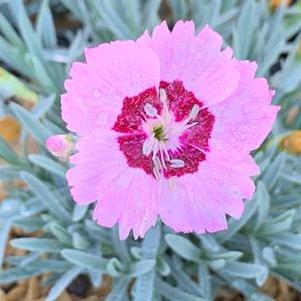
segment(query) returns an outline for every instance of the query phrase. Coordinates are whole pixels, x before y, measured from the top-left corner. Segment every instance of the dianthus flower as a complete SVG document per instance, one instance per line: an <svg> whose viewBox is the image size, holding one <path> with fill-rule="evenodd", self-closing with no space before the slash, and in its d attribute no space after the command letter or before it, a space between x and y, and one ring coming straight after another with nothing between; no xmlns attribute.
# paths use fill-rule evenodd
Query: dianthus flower
<svg viewBox="0 0 301 301"><path fill-rule="evenodd" d="M249 152L258 148L270 131L278 110L271 102L273 94L264 78L255 78L256 62L239 61L232 57L232 50L228 48L222 50L223 39L207 25L196 35L193 22L178 21L171 32L165 22L155 28L151 36L146 32L136 41L116 41L85 50L86 63L75 62L72 66L69 79L64 83L67 93L62 96L62 115L69 130L77 135L76 152L70 160L74 166L67 172L67 179L74 199L79 205L97 202L94 212L94 218L101 226L110 227L119 222L120 239L126 238L132 229L135 238L142 237L150 227L156 223L158 216L166 224L177 232L215 232L227 228L226 214L236 218L241 216L244 205L243 200L252 198L255 187L251 177L260 172Z"/></svg>

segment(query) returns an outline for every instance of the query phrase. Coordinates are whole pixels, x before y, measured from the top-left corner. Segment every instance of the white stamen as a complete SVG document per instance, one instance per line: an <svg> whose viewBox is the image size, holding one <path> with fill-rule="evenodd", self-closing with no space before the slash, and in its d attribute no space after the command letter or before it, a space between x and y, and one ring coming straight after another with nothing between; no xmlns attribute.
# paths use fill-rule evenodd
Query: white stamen
<svg viewBox="0 0 301 301"><path fill-rule="evenodd" d="M144 141L143 146L143 155L144 155L148 156L151 152L152 151L149 147L149 141L148 139Z"/></svg>
<svg viewBox="0 0 301 301"><path fill-rule="evenodd" d="M170 160L171 164L171 167L176 168L180 168L185 166L185 164L183 160L179 159L174 159Z"/></svg>
<svg viewBox="0 0 301 301"><path fill-rule="evenodd" d="M160 101L162 104L162 110L159 114L157 109L150 103L146 103L144 107L146 122L145 130L149 135L143 144L143 154L146 156L150 156L153 164L153 174L156 179L160 179L164 169L173 168L180 168L185 166L185 162L180 159L171 159L169 152L170 147L174 142L169 143L170 136L179 135L188 128L198 123L193 121L197 116L201 108L197 104L193 106L188 117L180 123L174 129L173 125L175 121L170 111L169 111L167 95L165 89L159 89L159 95ZM157 118L154 120L147 120L147 117Z"/></svg>
<svg viewBox="0 0 301 301"><path fill-rule="evenodd" d="M154 141L154 136L150 136L149 138L144 141L143 146L143 154L147 156L149 156L153 150L154 143L157 141Z"/></svg>
<svg viewBox="0 0 301 301"><path fill-rule="evenodd" d="M159 180L161 178L161 174L155 166L153 169L153 171L155 178Z"/></svg>
<svg viewBox="0 0 301 301"><path fill-rule="evenodd" d="M163 104L166 103L167 99L167 95L165 90L164 89L160 89L159 92L160 96L160 100Z"/></svg>
<svg viewBox="0 0 301 301"><path fill-rule="evenodd" d="M144 110L146 114L150 117L154 117L158 114L157 110L154 106L149 103L146 103L144 107Z"/></svg>
<svg viewBox="0 0 301 301"><path fill-rule="evenodd" d="M195 123L188 124L189 122L196 118L200 110L200 109L199 105L195 104L190 112L188 117L183 121L183 125L185 129L187 129L197 124L199 123L197 122L193 122Z"/></svg>
<svg viewBox="0 0 301 301"><path fill-rule="evenodd" d="M152 160L156 169L159 171L162 169L162 165L160 159L156 156L151 158L153 159Z"/></svg>
<svg viewBox="0 0 301 301"><path fill-rule="evenodd" d="M184 127L186 129L187 129L194 126L198 124L198 122L194 122L192 123L187 125L186 123Z"/></svg>
<svg viewBox="0 0 301 301"><path fill-rule="evenodd" d="M162 116L163 125L165 125L168 117L169 115L169 111L167 103L167 95L165 90L164 89L160 89L159 91L160 97L160 101L161 101L163 105L163 109L161 114Z"/></svg>
<svg viewBox="0 0 301 301"><path fill-rule="evenodd" d="M169 177L168 184L171 191L175 189L176 185L175 181L173 177L171 177L170 179Z"/></svg>
<svg viewBox="0 0 301 301"><path fill-rule="evenodd" d="M159 148L160 150L160 155L162 164L164 169L167 169L165 162L163 148L162 150L161 143Z"/></svg>
<svg viewBox="0 0 301 301"><path fill-rule="evenodd" d="M163 147L162 146L165 156L166 156L166 160L169 161L170 161L170 157L168 151L165 146L164 144Z"/></svg>
<svg viewBox="0 0 301 301"><path fill-rule="evenodd" d="M155 139L153 145L152 149L153 153L153 158L155 158L159 150L159 144L158 140Z"/></svg>

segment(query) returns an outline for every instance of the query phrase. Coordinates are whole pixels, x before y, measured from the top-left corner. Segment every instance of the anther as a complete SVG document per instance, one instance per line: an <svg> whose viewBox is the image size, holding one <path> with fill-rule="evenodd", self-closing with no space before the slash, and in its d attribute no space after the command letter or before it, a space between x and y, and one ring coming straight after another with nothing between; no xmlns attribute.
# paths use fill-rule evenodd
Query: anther
<svg viewBox="0 0 301 301"><path fill-rule="evenodd" d="M156 108L149 103L146 103L144 107L144 110L146 114L150 117L155 117L158 113Z"/></svg>
<svg viewBox="0 0 301 301"><path fill-rule="evenodd" d="M151 137L150 137L144 141L142 151L144 155L149 156L153 150L153 139L154 139L152 135Z"/></svg>
<svg viewBox="0 0 301 301"><path fill-rule="evenodd" d="M179 159L172 159L171 161L170 159L171 167L176 168L180 168L185 166L185 162L183 160Z"/></svg>
<svg viewBox="0 0 301 301"><path fill-rule="evenodd" d="M200 110L200 109L199 105L195 104L192 109L189 115L189 118L192 120L196 118Z"/></svg>

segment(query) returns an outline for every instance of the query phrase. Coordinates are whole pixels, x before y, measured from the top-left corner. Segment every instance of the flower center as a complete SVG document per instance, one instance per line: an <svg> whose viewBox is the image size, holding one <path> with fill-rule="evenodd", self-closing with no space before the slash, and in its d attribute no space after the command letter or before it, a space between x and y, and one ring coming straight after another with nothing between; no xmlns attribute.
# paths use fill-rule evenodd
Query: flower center
<svg viewBox="0 0 301 301"><path fill-rule="evenodd" d="M180 158L171 158L170 151L180 149L180 136L188 129L197 125L198 122L192 122L197 116L200 109L198 104L195 104L187 117L180 122L176 122L174 115L169 109L167 97L166 93L164 89L160 89L160 101L163 107L160 116L157 110L149 103L145 104L144 109L147 118L143 126L144 130L148 136L143 145L143 154L146 156L152 156L152 160L154 164L153 171L155 177L160 178L164 170L168 170L168 165L172 168L181 168L185 166L185 162Z"/></svg>
<svg viewBox="0 0 301 301"><path fill-rule="evenodd" d="M154 137L159 141L163 141L163 142L167 140L166 136L164 132L163 125L159 125L161 126L154 127L153 130Z"/></svg>
<svg viewBox="0 0 301 301"><path fill-rule="evenodd" d="M160 82L159 96L155 88L151 88L134 97L124 99L122 111L118 117L113 128L115 131L123 134L118 137L120 148L127 160L130 167L137 168L142 168L146 173L151 175L158 179L163 177L168 178L175 176L182 176L188 173L193 173L197 171L201 161L205 160L206 154L209 150L209 141L214 122L214 117L192 93L185 90L182 83L183 82L175 81L171 83Z"/></svg>

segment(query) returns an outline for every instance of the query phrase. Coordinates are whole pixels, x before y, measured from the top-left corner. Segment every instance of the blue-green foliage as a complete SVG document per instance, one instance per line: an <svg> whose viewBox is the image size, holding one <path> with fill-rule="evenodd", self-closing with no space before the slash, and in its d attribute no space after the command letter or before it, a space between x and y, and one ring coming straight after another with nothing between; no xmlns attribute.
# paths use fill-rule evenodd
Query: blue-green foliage
<svg viewBox="0 0 301 301"><path fill-rule="evenodd" d="M93 285L99 285L104 274L110 274L114 279L113 289L107 300L114 301L133 300L138 301L165 300L192 301L213 300L221 286L226 286L239 290L251 300L272 300L258 290L270 274L284 279L301 292L301 201L301 163L300 158L279 152L277 145L281 136L301 126L301 118L297 118L294 124L286 125L287 112L293 106L300 106L301 80L301 53L300 48L301 4L289 8L281 7L273 13L268 7L266 1L209 0L165 0L163 7L160 0L53 0L33 1L25 6L21 0L0 1L0 62L24 79L39 96L39 102L30 112L16 104L1 105L1 109L17 118L23 126L23 146L21 155L15 154L4 141L0 138L0 156L9 163L0 167L0 180L5 181L16 178L24 180L27 184L27 190L12 190L6 200L0 203L0 264L9 268L0 270L0 284L5 284L46 272L53 272L50 282L52 287L46 300L55 300L77 275L84 273L89 276ZM185 235L175 234L160 223L148 232L144 240L135 241L131 237L124 241L119 241L116 229L101 228L92 221L89 206L78 207L72 200L63 175L68 166L57 161L45 150L44 141L50 134L64 133L65 129L59 113L59 95L63 90L63 82L74 59L81 59L82 51L85 46L115 39L135 38L147 28L151 29L160 22L159 9L161 15L168 11L167 18L171 25L179 19L193 19L198 27L208 23L223 35L226 44L232 46L238 58L256 60L259 65L258 74L266 76L277 91L275 102L283 107L273 131L268 140L254 156L261 169L261 175L256 178L257 190L253 200L246 203L244 215L239 221L229 219L229 230L213 235ZM10 241L12 246L30 251L24 256L3 256L10 228L15 226L29 232L43 229L44 233L40 238L17 238ZM54 22L54 13L64 13L80 24L74 29L61 29L58 33ZM39 142L40 154L29 155L26 142L29 133ZM32 14L38 15L34 24L29 20Z"/></svg>

